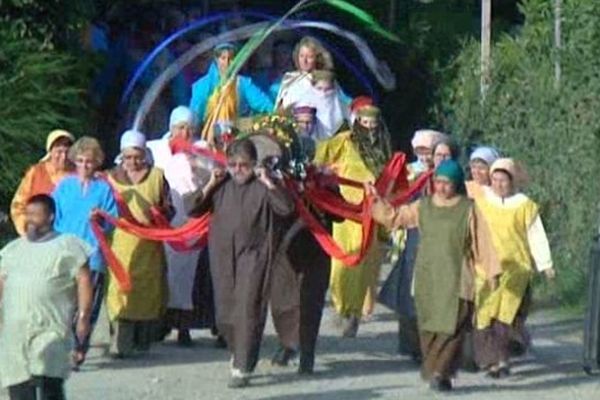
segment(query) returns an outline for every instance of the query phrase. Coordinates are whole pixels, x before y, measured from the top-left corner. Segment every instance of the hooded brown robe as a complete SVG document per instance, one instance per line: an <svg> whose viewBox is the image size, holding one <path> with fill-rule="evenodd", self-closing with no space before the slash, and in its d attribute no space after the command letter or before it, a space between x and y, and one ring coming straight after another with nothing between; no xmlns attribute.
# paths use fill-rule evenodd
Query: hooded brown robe
<svg viewBox="0 0 600 400"><path fill-rule="evenodd" d="M216 322L218 330L224 337L233 356L233 367L244 372L252 372L257 363L267 312L274 254L280 239L280 230L277 223L278 217L289 217L294 211L293 202L284 189L277 187L271 190L255 178L251 178L247 183L239 184L228 178L205 200L202 209L210 209L212 213L209 241L210 268L215 292Z"/></svg>

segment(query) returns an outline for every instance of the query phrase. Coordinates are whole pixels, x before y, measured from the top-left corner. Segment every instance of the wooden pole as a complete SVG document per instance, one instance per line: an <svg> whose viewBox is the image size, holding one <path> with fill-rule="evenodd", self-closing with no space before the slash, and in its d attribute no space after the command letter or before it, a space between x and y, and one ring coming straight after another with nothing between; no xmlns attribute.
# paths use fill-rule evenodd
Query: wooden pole
<svg viewBox="0 0 600 400"><path fill-rule="evenodd" d="M557 89L560 85L561 75L561 70L560 53L562 46L561 32L562 4L562 0L555 0L554 7L554 33L555 67L555 85Z"/></svg>
<svg viewBox="0 0 600 400"><path fill-rule="evenodd" d="M480 87L481 99L484 100L488 88L491 80L490 74L491 62L491 13L492 7L491 0L482 0L481 5L481 9L482 13L481 18L481 76Z"/></svg>

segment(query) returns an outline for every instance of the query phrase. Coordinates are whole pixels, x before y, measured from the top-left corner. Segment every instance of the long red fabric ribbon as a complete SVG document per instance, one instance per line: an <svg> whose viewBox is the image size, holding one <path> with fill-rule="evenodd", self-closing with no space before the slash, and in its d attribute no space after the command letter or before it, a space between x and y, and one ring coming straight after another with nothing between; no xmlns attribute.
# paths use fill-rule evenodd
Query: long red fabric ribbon
<svg viewBox="0 0 600 400"><path fill-rule="evenodd" d="M210 215L206 214L198 218L193 218L180 228L163 227L159 228L142 226L138 224L123 218L115 218L111 215L103 211L97 211L97 217L92 219L91 226L94 234L98 240L100 248L107 262L108 266L118 283L122 291L127 292L131 290L131 283L129 275L121 262L112 250L100 224L101 219L112 225L138 237L149 240L161 242L167 242L174 247L176 251L186 251L204 247L207 243L210 220ZM192 245L187 244L191 241L194 241Z"/></svg>
<svg viewBox="0 0 600 400"><path fill-rule="evenodd" d="M148 240L166 242L178 252L195 250L206 246L210 219L208 214L201 217L192 219L182 227L174 229L170 225L168 221L156 207L151 207L150 211L153 224L148 227L135 219L121 194L106 177L102 178L111 186L120 217L116 218L102 210L98 210L90 222L92 230L98 241L100 249L106 260L109 269L118 283L123 292L129 292L131 288L131 281L129 275L121 262L113 251L101 225L102 220L129 233Z"/></svg>
<svg viewBox="0 0 600 400"><path fill-rule="evenodd" d="M100 249L105 258L109 269L117 281L122 292L129 292L131 289L131 282L129 274L124 268L110 247L107 241L103 230L97 217L92 217L91 222L91 228L98 241Z"/></svg>
<svg viewBox="0 0 600 400"><path fill-rule="evenodd" d="M355 253L348 253L337 244L331 235L321 224L318 220L306 207L302 199L295 188L290 184L287 185L291 188L292 195L294 199L297 213L304 222L319 244L329 256L339 260L347 267L355 267L363 260L370 246L373 237L374 227L374 223L370 213L370 208L372 204L372 198L368 197L362 202L362 208L360 221L362 226L362 236L361 245L359 251Z"/></svg>
<svg viewBox="0 0 600 400"><path fill-rule="evenodd" d="M332 175L327 175L312 171L304 184L306 188L301 195L297 186L289 181L288 186L294 197L299 217L303 219L311 232L326 252L332 257L340 260L348 267L356 266L366 255L373 237L375 224L370 215L372 200L368 195L360 204L354 204L347 201L340 195L323 188L323 183L331 182L358 188L363 188L363 183ZM173 229L159 212L153 210L153 226L145 226L135 220L120 194L115 189L115 196L119 205L120 219L103 212L98 212L99 217L108 223L127 232L147 240L168 242L176 251L185 251L205 246L207 242L210 219L209 213L192 219L182 226ZM396 153L386 165L375 183L375 187L379 193L391 192L396 194L391 203L396 206L406 202L427 183L429 176L422 175L413 185L408 185L405 164L406 158L403 153ZM344 251L315 217L306 207L302 197L319 209L335 216L354 221L362 225L362 237L360 250L352 255ZM92 219L92 228L99 241L101 249L113 274L124 292L131 289L130 278L121 263L112 251L100 226L99 219ZM204 149L190 148L185 150L209 157L222 164L226 163L221 155Z"/></svg>
<svg viewBox="0 0 600 400"><path fill-rule="evenodd" d="M296 207L299 215L304 221L311 232L320 245L328 255L341 261L346 267L353 267L359 264L366 255L373 237L375 225L370 212L373 199L367 195L359 205L348 202L338 194L320 187L318 180L313 178L313 182L305 186L304 194L308 201L319 209L333 215L354 221L362 224L362 237L359 252L353 254L349 254L342 250L331 236L307 208L297 193L297 188L289 183L288 186L295 194ZM390 191L396 195L390 201L396 206L406 203L428 183L430 175L426 173L409 186L405 166L405 155L397 152L386 166L375 184L376 189L380 193ZM358 182L335 177L334 181L342 185L347 183L351 186L358 187ZM330 175L323 180L331 182Z"/></svg>

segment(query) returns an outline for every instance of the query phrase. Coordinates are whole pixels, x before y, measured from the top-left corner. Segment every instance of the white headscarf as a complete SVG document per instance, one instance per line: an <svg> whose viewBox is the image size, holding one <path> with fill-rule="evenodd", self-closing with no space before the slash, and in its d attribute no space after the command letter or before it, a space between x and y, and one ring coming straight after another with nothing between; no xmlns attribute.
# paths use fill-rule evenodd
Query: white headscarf
<svg viewBox="0 0 600 400"><path fill-rule="evenodd" d="M184 122L189 124L190 126L193 125L194 119L192 111L188 107L184 106L178 106L172 110L170 117L169 127L172 127L176 125Z"/></svg>
<svg viewBox="0 0 600 400"><path fill-rule="evenodd" d="M334 87L331 91L324 93L316 89L311 85L303 89L303 91L297 93L292 104L294 107L302 105L308 105L316 109L316 124L313 137L317 140L323 140L332 137L341 127L345 121L349 121L349 112L348 108L341 100L341 90L336 83Z"/></svg>
<svg viewBox="0 0 600 400"><path fill-rule="evenodd" d="M132 130L126 130L122 135L120 141L120 147L121 153L124 149L135 147L135 148L146 149L146 138L144 134L138 131Z"/></svg>
<svg viewBox="0 0 600 400"><path fill-rule="evenodd" d="M441 140L447 136L443 133L437 131L429 129L416 130L411 141L411 144L414 150L418 147L423 147L428 148L433 150L434 145Z"/></svg>
<svg viewBox="0 0 600 400"><path fill-rule="evenodd" d="M154 164L152 153L146 145L146 138L144 134L138 131L130 130L126 130L122 135L120 141L120 148L121 154L117 155L114 161L116 165L120 165L123 160L122 153L125 149L130 148L138 148L144 150L146 154L146 164L150 166Z"/></svg>

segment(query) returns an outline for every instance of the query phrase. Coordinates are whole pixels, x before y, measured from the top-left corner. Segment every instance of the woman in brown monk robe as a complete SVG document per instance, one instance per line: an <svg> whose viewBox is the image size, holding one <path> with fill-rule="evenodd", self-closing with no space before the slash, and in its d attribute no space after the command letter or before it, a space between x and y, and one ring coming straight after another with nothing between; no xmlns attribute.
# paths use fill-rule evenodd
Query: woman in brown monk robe
<svg viewBox="0 0 600 400"><path fill-rule="evenodd" d="M393 229L403 226L407 228L418 227L420 234L420 242L415 266L413 286L421 348L423 359L421 374L424 380L430 380L430 387L437 391L448 391L452 389L451 379L459 366L463 336L472 315L473 287L473 271L475 259L487 268L487 276L492 282L501 271L495 257L488 233L471 201L465 195L463 174L459 164L451 160L445 160L436 169L434 179L434 194L408 205L395 209L384 200L378 198L373 207L373 219ZM373 186L367 186L368 191L376 195Z"/></svg>
<svg viewBox="0 0 600 400"><path fill-rule="evenodd" d="M280 231L276 223L277 218L291 216L294 211L293 201L280 184L274 183L263 168L256 171L257 151L250 139L242 139L231 144L227 150L228 174L216 169L202 194L203 200L196 212L212 210L209 246L210 268L215 292L216 322L218 330L224 337L232 356L231 377L229 386L235 388L244 387L249 384L249 378L257 363L266 318L274 254L278 246Z"/></svg>

